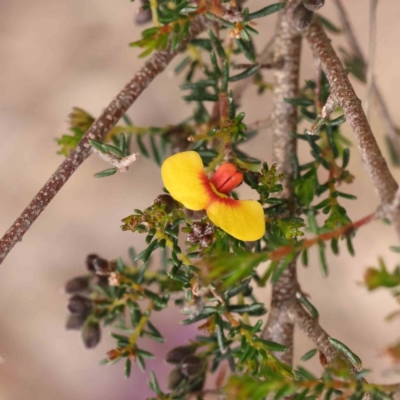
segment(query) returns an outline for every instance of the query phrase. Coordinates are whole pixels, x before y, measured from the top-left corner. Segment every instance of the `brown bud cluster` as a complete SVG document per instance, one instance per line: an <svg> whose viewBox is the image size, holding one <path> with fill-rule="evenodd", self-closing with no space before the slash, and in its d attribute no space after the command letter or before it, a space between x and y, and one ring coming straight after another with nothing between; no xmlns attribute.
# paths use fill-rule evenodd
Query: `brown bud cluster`
<svg viewBox="0 0 400 400"><path fill-rule="evenodd" d="M165 359L167 363L175 365L175 368L170 372L168 380L168 387L172 390L184 382L188 385L190 392L196 392L201 391L204 385L205 377L205 366L204 359L195 354L196 348L190 345L188 346L181 346L174 348L167 354Z"/></svg>
<svg viewBox="0 0 400 400"><path fill-rule="evenodd" d="M149 5L149 0L141 0L142 8L141 6L134 18L134 21L136 25L142 25L147 23L151 21L152 19L152 12L150 8L148 7Z"/></svg>
<svg viewBox="0 0 400 400"><path fill-rule="evenodd" d="M94 254L91 254L86 257L85 263L90 275L79 276L71 279L65 284L64 289L66 293L72 295L69 299L67 307L70 313L66 322L66 329L71 330L82 330L82 339L86 348L93 348L99 343L101 336L101 330L100 326L92 316L94 309L94 305L90 296L95 285L106 287L109 285L109 276L114 270L113 266L109 261Z"/></svg>
<svg viewBox="0 0 400 400"><path fill-rule="evenodd" d="M192 225L191 230L188 234L187 239L187 243L191 245L199 244L200 250L210 246L213 242L213 237L215 230L215 226L210 223L194 222Z"/></svg>
<svg viewBox="0 0 400 400"><path fill-rule="evenodd" d="M163 206L165 211L167 214L171 213L174 209L178 207L178 203L170 195L166 194L163 194L158 196L154 202L155 205Z"/></svg>
<svg viewBox="0 0 400 400"><path fill-rule="evenodd" d="M163 134L163 137L171 144L173 153L176 153L184 151L189 147L190 143L188 139L193 134L182 126L174 126Z"/></svg>

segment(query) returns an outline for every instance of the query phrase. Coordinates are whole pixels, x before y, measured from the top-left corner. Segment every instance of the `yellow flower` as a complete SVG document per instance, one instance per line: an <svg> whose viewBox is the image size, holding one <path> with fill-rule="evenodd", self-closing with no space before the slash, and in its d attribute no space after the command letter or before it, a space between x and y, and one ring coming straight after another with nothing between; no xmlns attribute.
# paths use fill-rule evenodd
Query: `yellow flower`
<svg viewBox="0 0 400 400"><path fill-rule="evenodd" d="M235 166L229 163L223 164L209 180L206 176L201 158L195 151L188 151L176 154L166 159L162 166L161 172L164 185L174 199L180 202L187 208L191 210L206 210L209 219L218 227L237 239L247 241L254 241L260 239L265 233L264 213L261 204L252 200L235 200L226 195L242 181L243 175L237 171Z"/></svg>

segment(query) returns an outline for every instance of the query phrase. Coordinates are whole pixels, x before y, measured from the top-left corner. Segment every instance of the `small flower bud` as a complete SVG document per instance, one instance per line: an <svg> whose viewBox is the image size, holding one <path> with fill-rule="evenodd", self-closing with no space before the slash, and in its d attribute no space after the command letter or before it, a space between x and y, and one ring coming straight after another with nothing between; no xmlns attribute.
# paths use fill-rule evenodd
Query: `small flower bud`
<svg viewBox="0 0 400 400"><path fill-rule="evenodd" d="M198 375L202 372L203 368L203 360L199 357L195 355L189 355L182 360L181 368L181 372L187 377L194 377Z"/></svg>
<svg viewBox="0 0 400 400"><path fill-rule="evenodd" d="M213 237L212 235L208 235L200 238L199 243L201 248L206 248L210 246L213 242Z"/></svg>
<svg viewBox="0 0 400 400"><path fill-rule="evenodd" d="M69 294L73 294L79 292L81 292L87 289L89 285L89 277L85 276L81 276L73 278L71 280L67 281L64 288L65 292Z"/></svg>
<svg viewBox="0 0 400 400"><path fill-rule="evenodd" d="M79 295L75 295L71 297L69 301L68 306L69 311L73 314L83 315L87 315L91 312L92 304L91 300L83 296Z"/></svg>
<svg viewBox="0 0 400 400"><path fill-rule="evenodd" d="M314 17L314 13L308 9L302 4L304 3L301 3L294 9L293 14L293 19L295 23L296 28L300 31L303 31L307 29L312 22Z"/></svg>
<svg viewBox="0 0 400 400"><path fill-rule="evenodd" d="M193 231L192 233L187 234L187 238L186 241L191 244L194 244L198 242L198 237L194 235Z"/></svg>
<svg viewBox="0 0 400 400"><path fill-rule="evenodd" d="M100 342L101 336L101 331L100 327L98 323L90 323L86 325L85 325L82 331L82 339L86 348L90 349L96 347L99 342Z"/></svg>
<svg viewBox="0 0 400 400"><path fill-rule="evenodd" d="M325 0L303 0L303 3L306 8L311 11L316 11L322 7L324 6Z"/></svg>
<svg viewBox="0 0 400 400"><path fill-rule="evenodd" d="M182 346L176 347L170 350L167 354L165 358L165 361L170 364L179 364L186 357L193 354L196 351L195 346L189 346Z"/></svg>
<svg viewBox="0 0 400 400"><path fill-rule="evenodd" d="M92 254L91 254L86 257L86 265L88 270L92 272L96 271L95 270L94 268L93 261L98 258L98 255Z"/></svg>
<svg viewBox="0 0 400 400"><path fill-rule="evenodd" d="M110 269L110 264L108 260L101 258L96 258L93 262L94 269L96 274L100 276L109 276L112 271L111 267Z"/></svg>
<svg viewBox="0 0 400 400"><path fill-rule="evenodd" d="M170 390L174 390L183 380L187 380L186 379L182 373L179 368L174 368L170 373L168 377L168 387Z"/></svg>
<svg viewBox="0 0 400 400"><path fill-rule="evenodd" d="M66 329L69 330L80 330L84 323L86 319L86 316L84 315L73 314L69 315L66 324Z"/></svg>
<svg viewBox="0 0 400 400"><path fill-rule="evenodd" d="M208 235L213 235L215 231L215 226L213 224L207 223L204 228L204 232L203 232L205 236Z"/></svg>
<svg viewBox="0 0 400 400"><path fill-rule="evenodd" d="M152 13L151 9L147 8L140 7L140 8L134 18L134 21L136 25L141 25L146 24L146 23L151 21L152 19Z"/></svg>
<svg viewBox="0 0 400 400"><path fill-rule="evenodd" d="M203 236L204 228L203 224L199 222L194 222L192 225L193 234L197 237L199 237Z"/></svg>
<svg viewBox="0 0 400 400"><path fill-rule="evenodd" d="M176 207L177 209L178 204L170 195L166 194L161 194L163 195L159 195L155 201L156 204L163 205L166 213L171 213Z"/></svg>

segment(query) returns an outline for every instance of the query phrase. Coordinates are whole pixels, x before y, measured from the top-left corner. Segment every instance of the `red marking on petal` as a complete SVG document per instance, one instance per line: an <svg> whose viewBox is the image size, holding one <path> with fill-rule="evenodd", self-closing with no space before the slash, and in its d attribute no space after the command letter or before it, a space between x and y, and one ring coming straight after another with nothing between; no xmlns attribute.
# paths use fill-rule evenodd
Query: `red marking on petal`
<svg viewBox="0 0 400 400"><path fill-rule="evenodd" d="M225 163L219 167L211 179L211 182L214 186L218 192L226 194L233 190L235 188L242 182L243 178L243 174L240 172L238 172L235 165L231 163Z"/></svg>

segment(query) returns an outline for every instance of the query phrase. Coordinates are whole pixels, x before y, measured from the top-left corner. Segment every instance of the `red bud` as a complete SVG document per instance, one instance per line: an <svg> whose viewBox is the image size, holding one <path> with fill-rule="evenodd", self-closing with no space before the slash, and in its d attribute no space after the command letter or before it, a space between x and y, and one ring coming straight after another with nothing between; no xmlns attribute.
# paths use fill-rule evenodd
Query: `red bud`
<svg viewBox="0 0 400 400"><path fill-rule="evenodd" d="M235 165L231 163L225 163L219 167L211 179L211 183L215 186L216 190L221 193L227 194L238 186L242 182L243 178L243 174L240 172L238 172Z"/></svg>

